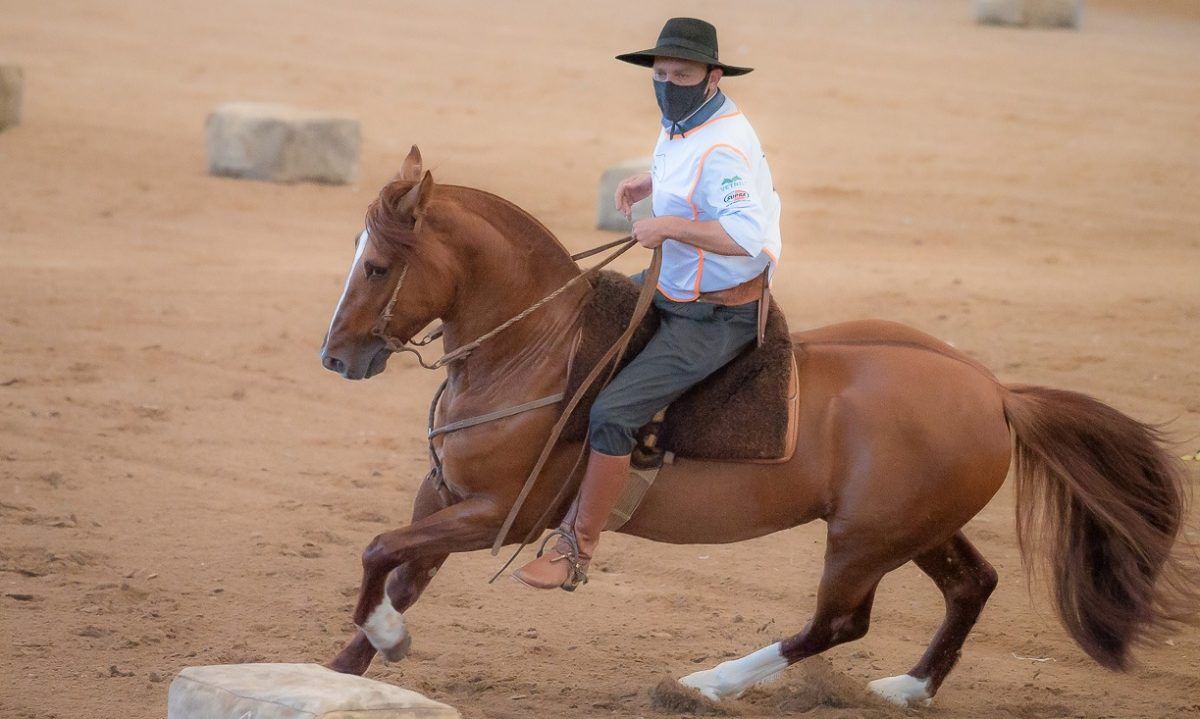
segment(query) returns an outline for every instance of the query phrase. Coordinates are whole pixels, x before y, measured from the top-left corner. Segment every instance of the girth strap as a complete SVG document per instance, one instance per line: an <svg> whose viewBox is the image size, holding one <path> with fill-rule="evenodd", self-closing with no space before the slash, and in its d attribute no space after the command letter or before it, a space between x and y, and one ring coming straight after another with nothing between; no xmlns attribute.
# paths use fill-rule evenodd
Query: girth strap
<svg viewBox="0 0 1200 719"><path fill-rule="evenodd" d="M535 409L558 403L564 398L564 393L560 392L551 395L510 407L500 409L481 415L449 423L440 427L428 429L428 439L448 433L511 416Z"/></svg>

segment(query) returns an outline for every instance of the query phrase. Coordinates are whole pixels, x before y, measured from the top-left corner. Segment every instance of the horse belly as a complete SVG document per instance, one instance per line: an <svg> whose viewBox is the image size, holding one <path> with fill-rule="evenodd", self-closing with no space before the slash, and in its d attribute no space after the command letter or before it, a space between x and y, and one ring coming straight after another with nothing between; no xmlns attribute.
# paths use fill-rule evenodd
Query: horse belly
<svg viewBox="0 0 1200 719"><path fill-rule="evenodd" d="M703 461L679 459L661 470L655 483L629 522L619 532L657 541L682 544L735 542L758 537L805 523L821 516L825 505L825 493L799 477L800 462L794 459L786 463L772 464Z"/></svg>

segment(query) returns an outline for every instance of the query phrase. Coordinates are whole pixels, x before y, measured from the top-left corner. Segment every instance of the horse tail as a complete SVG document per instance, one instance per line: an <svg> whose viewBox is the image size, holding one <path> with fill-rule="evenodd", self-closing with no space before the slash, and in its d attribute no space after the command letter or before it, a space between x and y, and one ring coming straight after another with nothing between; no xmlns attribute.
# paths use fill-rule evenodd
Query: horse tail
<svg viewBox="0 0 1200 719"><path fill-rule="evenodd" d="M1079 393L1033 386L1009 386L1004 393L1004 413L1014 435L1014 470L1016 486L1016 522L1020 549L1027 574L1039 564L1030 560L1041 546L1058 612L1067 631L1086 653L1104 667L1115 670L1129 669L1131 646L1163 634L1175 622L1194 610L1198 593L1193 565L1194 553L1183 553L1187 540L1175 546L1184 522L1187 499L1184 464L1164 450L1161 429L1142 423L1090 397Z"/></svg>

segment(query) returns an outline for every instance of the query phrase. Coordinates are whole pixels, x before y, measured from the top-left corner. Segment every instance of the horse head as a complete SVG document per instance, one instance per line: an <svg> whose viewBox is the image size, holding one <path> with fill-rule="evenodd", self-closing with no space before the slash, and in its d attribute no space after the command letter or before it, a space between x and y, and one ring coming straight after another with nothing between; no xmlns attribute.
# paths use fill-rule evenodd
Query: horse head
<svg viewBox="0 0 1200 719"><path fill-rule="evenodd" d="M382 372L391 353L384 338L390 336L407 340L433 320L444 315L453 302L455 273L449 271L450 253L438 239L436 223L428 221L428 211L435 189L431 173L423 170L420 152L414 145L396 177L385 186L367 210L364 228L356 235L354 258L332 318L320 354L324 367L349 379L365 379ZM384 322L384 313L394 296L395 301L389 318Z"/></svg>

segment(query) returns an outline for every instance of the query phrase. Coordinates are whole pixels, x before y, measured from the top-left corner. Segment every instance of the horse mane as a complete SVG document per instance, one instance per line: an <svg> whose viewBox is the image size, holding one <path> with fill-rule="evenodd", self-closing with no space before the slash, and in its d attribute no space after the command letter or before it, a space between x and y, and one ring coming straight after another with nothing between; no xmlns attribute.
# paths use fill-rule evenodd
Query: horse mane
<svg viewBox="0 0 1200 719"><path fill-rule="evenodd" d="M430 205L445 202L454 202L457 206L473 211L468 207L470 199L492 211L484 212L472 211L504 236L517 240L525 240L536 248L553 248L570 262L570 253L553 232L527 211L507 199L481 189L451 184L433 184ZM402 253L414 251L418 244L416 225L398 212L401 200L418 182L396 178L385 185L366 210L365 225L370 234Z"/></svg>

